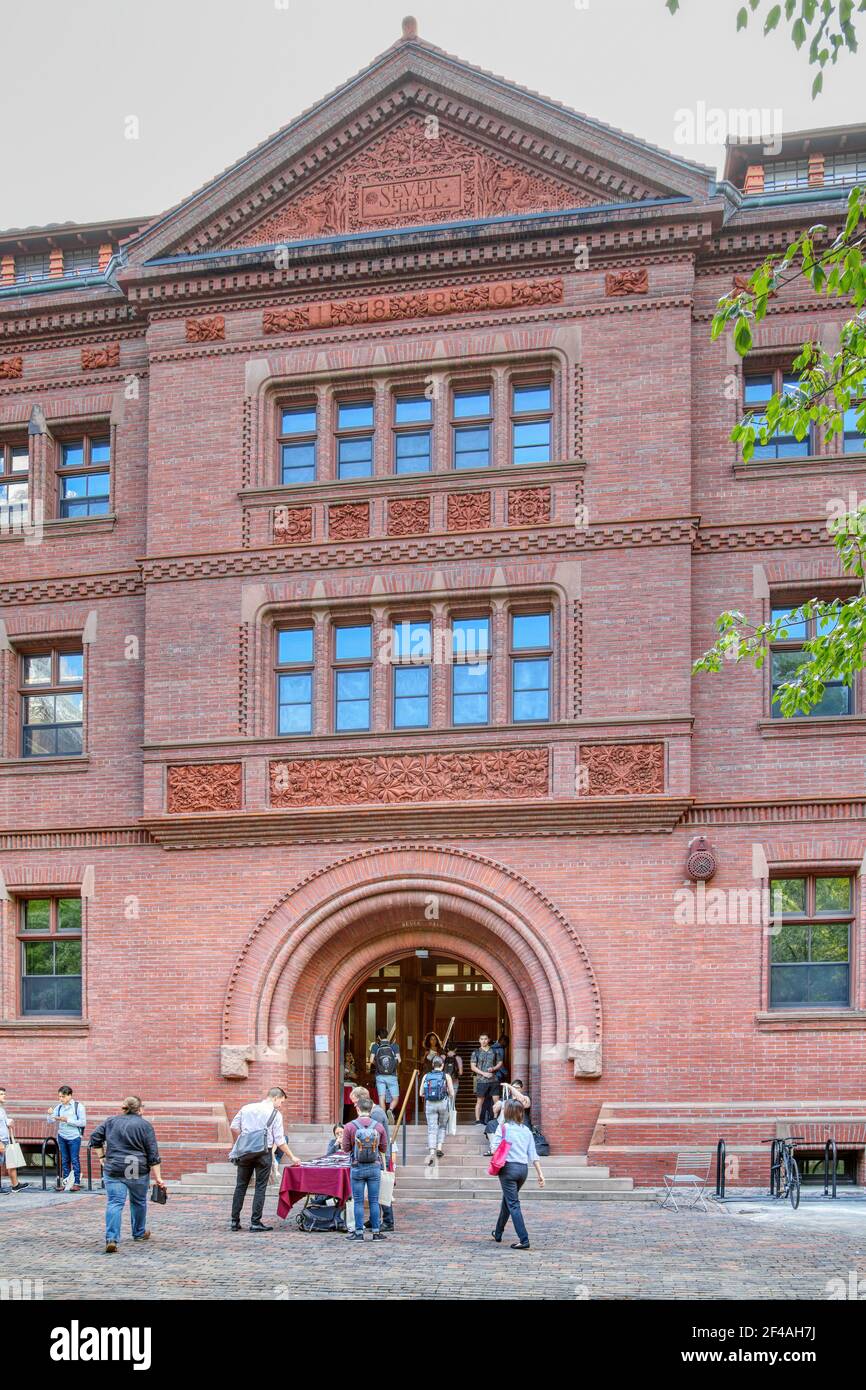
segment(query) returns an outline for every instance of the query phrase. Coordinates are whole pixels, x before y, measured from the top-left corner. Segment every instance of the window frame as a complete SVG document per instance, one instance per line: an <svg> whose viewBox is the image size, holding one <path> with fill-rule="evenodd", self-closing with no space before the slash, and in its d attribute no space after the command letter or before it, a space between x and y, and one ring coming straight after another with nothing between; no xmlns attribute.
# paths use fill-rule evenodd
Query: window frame
<svg viewBox="0 0 866 1390"><path fill-rule="evenodd" d="M768 882L770 910L775 923L775 905L773 899L773 884L779 881L803 880L805 884L804 909L803 913L781 913L782 925L793 924L809 928L809 959L805 961L773 961L773 944L781 933L768 934L767 959L767 1010L782 1016L796 1010L812 1009L844 1012L855 1007L856 928L858 919L858 875L850 866L839 868L828 866L807 869L800 866L775 866L769 875ZM843 1003L802 1000L779 1004L773 1000L773 974L775 968L820 965L811 959L811 928L818 926L836 926L847 925L848 933L847 969L848 979L847 1001ZM818 880L830 878L847 879L850 885L849 907L847 911L830 911L819 913L816 906Z"/></svg>
<svg viewBox="0 0 866 1390"><path fill-rule="evenodd" d="M521 726L549 724L553 722L554 680L553 662L554 640L554 609L551 603L529 607L517 606L510 609L508 615L509 702L510 722ZM532 661L546 659L548 671L548 682L546 687L547 693L547 716L539 719L517 719L515 715L515 695L519 693L515 686L515 665L517 661ZM549 620L549 642L548 647L516 648L514 644L514 622L516 618L538 616L546 615Z"/></svg>
<svg viewBox="0 0 866 1390"><path fill-rule="evenodd" d="M20 726L19 757L35 763L55 759L80 758L86 754L86 700L87 674L84 642L56 642L28 645L18 650L18 684L17 689ZM56 724L33 724L26 721L26 699L40 695L55 697L66 694L81 694L81 721ZM81 748L76 752L29 753L25 751L27 730L50 729L57 730L81 728ZM28 658L48 655L51 660L51 683L39 685L25 683L25 663ZM59 679L59 658L71 655L80 656L82 665L81 681L63 683Z"/></svg>
<svg viewBox="0 0 866 1390"><path fill-rule="evenodd" d="M391 657L390 726L393 731L399 733L417 730L429 730L433 728L434 666L434 628L432 615L422 610L408 614L396 614L391 616L389 623L391 634ZM409 626L411 643L411 627L425 625L429 631L429 651L426 656L412 657L411 653L398 656L395 633L404 623ZM426 696L398 696L398 671L424 669L427 674L427 687ZM425 698L427 707L427 718L424 724L397 724L397 708L399 699Z"/></svg>
<svg viewBox="0 0 866 1390"><path fill-rule="evenodd" d="M391 465L393 476L398 478L409 477L424 477L434 472L434 436L435 414L433 401L423 389L414 389L406 385L392 392L391 419ZM409 436L427 436L427 468L400 469L399 465L400 461L398 451L400 438ZM429 420L398 422L397 417L398 406L403 402L419 402L424 400L429 408Z"/></svg>
<svg viewBox="0 0 866 1390"><path fill-rule="evenodd" d="M509 397L509 462L512 467L521 468L543 467L550 464L554 457L554 417L555 413L554 392L554 378L552 372L545 375L525 377L514 375L510 377L508 385ZM548 459L520 462L516 456L518 448L528 448L536 446L518 446L516 442L516 430L518 426L547 422L549 428ZM548 409L517 412L515 398L517 390L548 389L550 403Z"/></svg>
<svg viewBox="0 0 866 1390"><path fill-rule="evenodd" d="M373 687L374 643L375 633L373 621L371 616L357 618L353 617L332 620L330 627L330 656L332 701L332 730L336 735L370 734L374 728ZM339 707L341 703L358 703L357 700L340 700L338 675L351 670L365 670L368 675L368 693L365 698L368 706L368 716L366 728L340 729L339 724ZM337 658L337 633L348 628L367 628L370 632L370 658Z"/></svg>
<svg viewBox="0 0 866 1390"><path fill-rule="evenodd" d="M307 487L319 481L319 453L320 403L318 395L290 399L283 399L278 402L277 429L278 464L280 487ZM304 480L287 480L285 476L284 450L293 446L310 444L313 448L313 478ZM293 411L302 412L312 411L315 417L315 427L313 431L304 431L298 434L286 434L283 427L284 415Z"/></svg>
<svg viewBox="0 0 866 1390"><path fill-rule="evenodd" d="M84 522L111 515L113 508L114 460L114 432L109 424L104 431L85 428L79 433L70 431L58 436L56 469L57 479L57 515L59 519L71 522ZM107 494L96 496L91 500L105 504L105 511L90 511L91 498L89 494L79 498L64 496L64 484L67 479L78 477L91 477L103 474L107 475L108 487ZM82 444L83 464L67 466L63 461L65 449L75 446ZM107 462L92 462L93 447L108 444L109 456ZM69 516L66 508L70 505L87 505L88 511L82 516Z"/></svg>
<svg viewBox="0 0 866 1390"><path fill-rule="evenodd" d="M843 414L842 441L842 451L844 456L854 456L863 454L866 450L866 432L862 432L856 429L850 430L845 429L844 417L850 411L856 414L862 407L864 403L864 398L851 401L847 409ZM855 442L855 447L848 448L849 440Z"/></svg>
<svg viewBox="0 0 866 1390"><path fill-rule="evenodd" d="M60 1018L71 1019L84 1017L84 956L85 902L80 891L53 888L30 891L17 896L14 905L16 920L18 1016L22 1018ZM79 982L79 1006L77 1011L65 1010L38 1010L25 1008L25 980L36 978L77 978ZM28 975L25 970L27 945L47 941L53 945L52 963L55 968L49 976ZM80 967L78 975L58 976L56 969L56 944L63 941L78 941L80 950ZM37 931L25 927L27 904L32 901L49 901L49 929ZM80 923L75 929L62 930L59 926L59 905L61 901L80 901Z"/></svg>
<svg viewBox="0 0 866 1390"><path fill-rule="evenodd" d="M354 393L349 392L345 395L336 394L334 401L334 478L340 482L360 482L367 481L375 476L376 468L376 396L374 392ZM370 471L366 474L344 476L341 471L342 465L340 453L342 443L369 438L370 444ZM369 405L372 412L371 425L358 427L341 427L339 423L341 408L361 405Z"/></svg>
<svg viewBox="0 0 866 1390"><path fill-rule="evenodd" d="M493 625L492 614L488 611L470 611L458 609L448 613L449 646L451 671L450 684L450 699L449 706L451 727L455 729L490 728L493 704ZM455 716L455 703L457 699L472 692L456 692L455 687L455 670L459 667L481 665L486 666L486 718L482 721L456 721ZM454 648L454 624L458 622L477 622L486 621L488 638L486 654L483 658L476 657L471 661L465 656L456 656Z"/></svg>
<svg viewBox="0 0 866 1390"><path fill-rule="evenodd" d="M794 436L775 434L764 444L756 438L751 463L756 464L784 464L813 457L815 452L815 436L814 427L811 423L804 440L796 440ZM786 380L796 383L796 374L790 366L777 363L773 363L742 373L742 414L744 419L763 418L765 403L747 403L746 396L748 383L759 378L771 377L770 396L782 393ZM789 442L800 452L779 453L779 445ZM759 452L771 448L775 440L776 453Z"/></svg>
<svg viewBox="0 0 866 1390"><path fill-rule="evenodd" d="M495 397L493 382L488 381L472 385L465 382L456 382L452 379L450 383L450 430L451 434L450 465L451 470L456 473L470 472L474 469L490 469L493 465L493 440ZM458 456L457 441L461 431L477 430L486 428L488 440L486 449L487 457L487 464L474 464L465 468L459 467L457 463ZM456 402L459 397L477 396L486 393L490 407L486 415L463 416L458 417L456 413ZM468 450L467 453L484 452L477 450Z"/></svg>
<svg viewBox="0 0 866 1390"><path fill-rule="evenodd" d="M281 622L275 625L274 634L274 691L275 737L282 739L295 739L312 737L315 731L316 667L316 625L312 619L299 619ZM280 696L281 680L283 676L309 675L310 681L310 726L309 730L285 731L280 730L280 713L283 706ZM280 662L280 635L289 631L309 631L311 635L311 657L309 661L299 662ZM295 704L308 702L289 702Z"/></svg>
<svg viewBox="0 0 866 1390"><path fill-rule="evenodd" d="M25 438L24 443L13 438L0 440L0 489L23 483L26 487L26 502L0 502L0 530L6 529L10 530L29 524L31 499L31 463L29 439ZM27 470L13 470L12 463L14 454L23 451L27 454Z"/></svg>
<svg viewBox="0 0 866 1390"><path fill-rule="evenodd" d="M771 641L769 645L769 659L767 663L768 701L768 716L774 720L785 720L780 705L772 700L777 684L774 677L774 653L799 651L804 653L803 641L812 640L817 634L817 617L799 620L806 623L806 635ZM788 718L792 720L806 720L816 718L835 720L850 718L857 713L857 683L856 678L849 686L840 681L825 684L825 692L837 688L849 690L848 710L836 714L810 711L805 713L799 711ZM827 602L842 595L833 594L826 597L812 592L807 596L791 599L772 596L769 602L769 620L774 622L773 614L782 611L789 612L815 597Z"/></svg>

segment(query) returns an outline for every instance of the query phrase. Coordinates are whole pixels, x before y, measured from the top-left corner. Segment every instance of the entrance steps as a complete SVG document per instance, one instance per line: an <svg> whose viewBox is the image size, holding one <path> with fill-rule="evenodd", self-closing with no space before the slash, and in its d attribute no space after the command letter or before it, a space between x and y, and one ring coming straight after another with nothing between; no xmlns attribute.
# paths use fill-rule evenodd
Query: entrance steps
<svg viewBox="0 0 866 1390"><path fill-rule="evenodd" d="M467 1125L446 1140L444 1157L427 1167L426 1129L422 1126L407 1127L406 1164L402 1163L402 1139L398 1139L397 1152L398 1161L397 1200L434 1200L499 1199L500 1191L497 1179L487 1174L489 1155L482 1153L481 1129ZM546 1181L545 1189L539 1189L531 1172L521 1194L521 1200L573 1201L653 1201L655 1192L635 1189L630 1176L611 1177L608 1167L589 1164L586 1154L555 1154L541 1159ZM229 1200L235 1181L235 1168L230 1162L208 1162L205 1171L183 1173L179 1181L169 1183L169 1188L182 1195L220 1195ZM327 1125L291 1125L288 1136L291 1149L302 1160L322 1155L332 1132Z"/></svg>

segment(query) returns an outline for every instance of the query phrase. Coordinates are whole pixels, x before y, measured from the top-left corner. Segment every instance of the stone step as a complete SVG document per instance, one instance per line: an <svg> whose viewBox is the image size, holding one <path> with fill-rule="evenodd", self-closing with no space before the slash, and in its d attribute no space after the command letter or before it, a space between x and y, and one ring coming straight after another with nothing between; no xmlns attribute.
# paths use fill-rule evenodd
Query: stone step
<svg viewBox="0 0 866 1390"><path fill-rule="evenodd" d="M589 1167L584 1156L555 1155L542 1159L542 1168L552 1175L571 1173L577 1176L585 1173L593 1177L604 1178L609 1177L609 1168L600 1165ZM445 1157L437 1162L440 1172L486 1172L490 1156L477 1154L457 1156L447 1150ZM236 1171L235 1166L228 1161L208 1162L206 1170L208 1175L220 1175L233 1177ZM409 1162L405 1165L399 1162L400 1171L426 1170L427 1166L424 1161L428 1153L426 1149L416 1154L409 1153Z"/></svg>
<svg viewBox="0 0 866 1390"><path fill-rule="evenodd" d="M487 1191L494 1194L499 1190L497 1180L488 1176L473 1176L461 1177L418 1173L414 1174L402 1169L398 1179L398 1191L400 1195L432 1195L433 1188L442 1188L455 1193L466 1191ZM614 1191L631 1190L633 1186L632 1178L612 1178L562 1177L551 1177L547 1185L550 1189L576 1191ZM218 1175L185 1175L180 1181L174 1184L177 1190L196 1192L214 1189L229 1193L234 1190L233 1178L224 1178Z"/></svg>
<svg viewBox="0 0 866 1390"><path fill-rule="evenodd" d="M542 1200L571 1202L592 1201L609 1201L658 1202L659 1198L655 1189L611 1189L607 1186L597 1189L585 1187L563 1189L559 1185L549 1184L543 1189L526 1185L521 1193L521 1202ZM424 1190L410 1194L401 1190L398 1196L398 1206L405 1202L440 1200L483 1200L497 1204L500 1200L498 1188L463 1188L437 1183L425 1184ZM169 1189L181 1196L195 1197L212 1194L230 1200L232 1189L227 1186L208 1184L192 1189L177 1182L168 1182ZM300 1209L300 1203L293 1211L295 1215Z"/></svg>

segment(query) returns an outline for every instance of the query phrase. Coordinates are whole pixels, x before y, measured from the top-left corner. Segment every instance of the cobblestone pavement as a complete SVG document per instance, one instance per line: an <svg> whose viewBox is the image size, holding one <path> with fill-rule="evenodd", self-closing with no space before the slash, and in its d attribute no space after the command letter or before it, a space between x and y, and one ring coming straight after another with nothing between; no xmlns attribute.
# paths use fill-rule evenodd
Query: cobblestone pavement
<svg viewBox="0 0 866 1390"><path fill-rule="evenodd" d="M230 1233L226 1201L212 1196L195 1198L172 1194L167 1207L151 1211L153 1241L133 1245L124 1215L124 1238L117 1256L103 1253L104 1200L101 1195L45 1196L40 1191L0 1199L0 1278L42 1279L44 1299L338 1299L369 1296L374 1288L389 1298L591 1299L731 1299L756 1298L827 1299L829 1280L848 1281L851 1270L866 1280L866 1233L810 1227L807 1221L760 1223L723 1211L671 1214L653 1205L526 1203L525 1212L533 1242L531 1253L515 1252L489 1239L497 1207L486 1201L407 1201L396 1207L398 1232L385 1243L349 1244L339 1235L306 1235L275 1217L275 1194L269 1195L265 1218L277 1227L271 1234Z"/></svg>

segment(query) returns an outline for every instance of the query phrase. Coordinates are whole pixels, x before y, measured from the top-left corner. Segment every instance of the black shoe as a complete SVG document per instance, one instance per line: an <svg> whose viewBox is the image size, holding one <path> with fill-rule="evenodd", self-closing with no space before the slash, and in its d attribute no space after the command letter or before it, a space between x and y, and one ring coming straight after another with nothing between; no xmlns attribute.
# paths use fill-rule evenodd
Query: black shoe
<svg viewBox="0 0 866 1390"><path fill-rule="evenodd" d="M440 1149L435 1150L437 1158L444 1158L444 1150Z"/></svg>
<svg viewBox="0 0 866 1390"><path fill-rule="evenodd" d="M27 1188L31 1185L29 1182L19 1182L17 1186L11 1188L10 1190L15 1193L23 1190Z"/></svg>
<svg viewBox="0 0 866 1390"><path fill-rule="evenodd" d="M362 1231L355 1231L348 1234L346 1238L349 1240L360 1241L364 1241L364 1235Z"/></svg>
<svg viewBox="0 0 866 1390"><path fill-rule="evenodd" d="M501 1243L502 1239L502 1236L496 1232L495 1228L491 1233L493 1240L497 1243Z"/></svg>
<svg viewBox="0 0 866 1390"><path fill-rule="evenodd" d="M232 1220L230 1225L230 1229L233 1233L241 1230L241 1224L239 1220Z"/></svg>
<svg viewBox="0 0 866 1390"><path fill-rule="evenodd" d="M380 1231L373 1233L372 1241L383 1241L388 1238Z"/></svg>
<svg viewBox="0 0 866 1390"><path fill-rule="evenodd" d="M511 1244L510 1248L513 1250L529 1250L531 1247L529 1242L523 1243L518 1242Z"/></svg>
<svg viewBox="0 0 866 1390"><path fill-rule="evenodd" d="M273 1227L264 1224L260 1222L255 1223L251 1223L249 1230L252 1232L268 1232L273 1230Z"/></svg>

